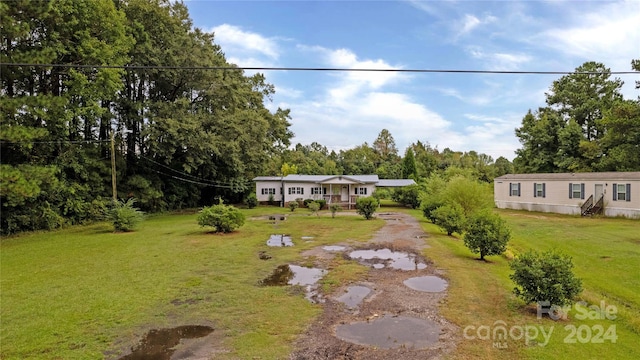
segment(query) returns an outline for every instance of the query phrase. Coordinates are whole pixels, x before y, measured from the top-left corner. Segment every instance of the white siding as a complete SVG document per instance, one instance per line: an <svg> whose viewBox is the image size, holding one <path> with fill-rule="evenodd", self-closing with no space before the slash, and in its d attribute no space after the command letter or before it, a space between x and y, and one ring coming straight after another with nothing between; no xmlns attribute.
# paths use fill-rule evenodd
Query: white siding
<svg viewBox="0 0 640 360"><path fill-rule="evenodd" d="M546 180L542 178L535 180L528 179L524 180L511 179L507 180L495 180L494 185L494 197L497 208L503 208L580 215L580 206L593 194L595 203L598 199L594 196L596 184L602 184L604 192L604 211L606 216L622 216L636 218L640 218L640 180L581 180L578 176L571 180ZM631 196L630 201L613 200L613 183L630 184ZM584 198L574 198L569 196L569 184L584 184ZM534 196L534 187L535 183L544 183L545 191L544 197ZM510 191L510 183L520 183L520 196L511 196Z"/></svg>
<svg viewBox="0 0 640 360"><path fill-rule="evenodd" d="M259 202L268 202L269 198L268 190L263 194L263 189L270 189L274 189L275 193L273 197L275 201L281 201L282 197L281 190L281 181L256 181L256 195Z"/></svg>

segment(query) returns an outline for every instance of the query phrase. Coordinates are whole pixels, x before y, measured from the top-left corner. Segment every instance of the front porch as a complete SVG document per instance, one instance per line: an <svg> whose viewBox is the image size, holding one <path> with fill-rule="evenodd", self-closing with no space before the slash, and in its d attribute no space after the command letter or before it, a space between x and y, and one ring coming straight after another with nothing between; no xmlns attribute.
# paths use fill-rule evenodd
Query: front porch
<svg viewBox="0 0 640 360"><path fill-rule="evenodd" d="M350 210L355 208L356 203L358 198L363 195L351 195L353 194L347 196L346 201L342 194L336 194L334 195L312 195L310 199L317 200L324 200L328 207L333 204L338 204L344 209Z"/></svg>

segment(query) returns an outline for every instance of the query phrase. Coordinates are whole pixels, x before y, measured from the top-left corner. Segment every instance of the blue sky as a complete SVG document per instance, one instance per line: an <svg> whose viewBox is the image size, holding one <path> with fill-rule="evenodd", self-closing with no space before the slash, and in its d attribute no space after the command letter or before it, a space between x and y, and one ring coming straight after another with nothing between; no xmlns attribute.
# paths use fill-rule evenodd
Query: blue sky
<svg viewBox="0 0 640 360"><path fill-rule="evenodd" d="M640 1L436 1L234 1L192 0L186 2L195 26L214 34L228 60L240 66L299 67L560 71L571 71L588 60L602 62L613 71L630 71L630 60L640 58ZM559 75L521 75L487 74L264 71L268 81L276 86L276 93L268 108L291 108L293 143L309 144L316 141L334 150L350 148L366 142L371 144L382 129L389 129L402 156L408 145L418 140L429 143L441 150L447 147L460 151L475 150L495 157L504 156L512 161L520 145L514 133L527 111L544 105L544 93ZM624 98L635 99L640 94L633 86L639 75L619 75L624 82Z"/></svg>

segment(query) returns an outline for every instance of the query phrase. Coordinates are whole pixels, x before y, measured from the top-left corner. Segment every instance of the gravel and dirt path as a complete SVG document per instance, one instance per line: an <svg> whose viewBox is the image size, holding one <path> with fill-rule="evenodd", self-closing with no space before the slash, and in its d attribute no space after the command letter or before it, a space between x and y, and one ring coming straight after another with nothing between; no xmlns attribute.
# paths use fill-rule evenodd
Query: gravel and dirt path
<svg viewBox="0 0 640 360"><path fill-rule="evenodd" d="M417 220L410 215L399 213L385 213L377 215L385 220L385 224L367 244L357 244L358 249L378 249L385 248L395 251L407 253L426 264L426 268L410 270L398 270L387 267L371 269L364 280L354 284L345 284L334 293L327 296L322 314L297 341L291 359L426 359L438 359L455 349L457 328L439 315L438 305L446 300L446 292L424 292L413 290L402 283L409 278L433 275L446 278L446 274L434 267L428 258L423 257L422 250L429 247L425 242L427 235L422 230ZM411 344L425 344L418 340L408 345L388 346L362 345L342 340L336 336L336 329L343 325L358 322L367 324L383 318L407 319L421 319L435 325L439 332L428 346L412 346ZM356 308L349 308L335 299L347 291L348 286L367 286L372 291ZM329 254L321 248L303 253L303 256L314 256L319 262L340 254ZM427 338L428 334L408 334L414 336ZM345 243L348 252L354 244ZM366 338L362 343L368 343Z"/></svg>

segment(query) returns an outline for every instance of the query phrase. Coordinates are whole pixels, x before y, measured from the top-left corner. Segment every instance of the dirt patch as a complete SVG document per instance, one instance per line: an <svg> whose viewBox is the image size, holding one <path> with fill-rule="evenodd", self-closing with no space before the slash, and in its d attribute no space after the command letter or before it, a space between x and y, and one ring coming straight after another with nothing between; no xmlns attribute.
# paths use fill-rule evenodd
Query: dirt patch
<svg viewBox="0 0 640 360"><path fill-rule="evenodd" d="M457 341L458 328L439 315L438 306L446 297L446 291L438 292L421 292L410 288L403 283L406 279L431 275L442 275L442 271L434 268L428 259L424 259L426 268L411 270L400 270L389 268L371 269L362 283L372 291L355 307L345 305L343 296L349 292L349 288L358 284L345 284L334 293L327 296L322 314L297 341L290 359L387 359L391 358L406 359L437 359L443 357L454 349ZM429 247L423 242L427 235L422 230L417 220L411 216L399 213L387 213L378 215L387 221L366 246L367 249L387 249L415 254L422 259L421 250ZM415 325L426 324L436 333L409 341L402 341L402 334L392 333L384 335L384 339L397 336L396 342L384 346L366 345L375 343L375 337L380 334L375 330L367 335L373 342L360 339L351 341L346 341L336 336L338 328L342 334L345 325L354 324L366 331L373 328L367 324L378 323L382 318L384 322L395 323L399 319ZM389 326L383 326L390 331ZM320 250L313 252L318 254Z"/></svg>

